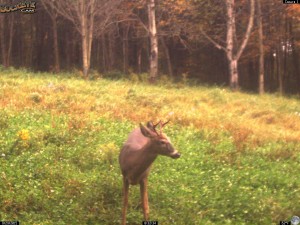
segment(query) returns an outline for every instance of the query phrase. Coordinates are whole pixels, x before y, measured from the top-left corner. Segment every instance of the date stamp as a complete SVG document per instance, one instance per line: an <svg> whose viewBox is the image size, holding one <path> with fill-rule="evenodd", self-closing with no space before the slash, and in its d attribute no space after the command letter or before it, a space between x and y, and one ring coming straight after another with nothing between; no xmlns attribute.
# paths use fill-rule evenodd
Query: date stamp
<svg viewBox="0 0 300 225"><path fill-rule="evenodd" d="M158 225L158 221L144 221L143 220L142 225Z"/></svg>
<svg viewBox="0 0 300 225"><path fill-rule="evenodd" d="M0 221L0 225L19 225L19 221Z"/></svg>

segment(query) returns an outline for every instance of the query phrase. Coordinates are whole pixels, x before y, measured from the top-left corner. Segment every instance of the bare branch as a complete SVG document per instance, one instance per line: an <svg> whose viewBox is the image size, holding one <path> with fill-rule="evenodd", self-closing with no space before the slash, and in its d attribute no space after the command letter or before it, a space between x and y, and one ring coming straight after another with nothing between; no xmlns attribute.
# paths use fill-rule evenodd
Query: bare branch
<svg viewBox="0 0 300 225"><path fill-rule="evenodd" d="M179 37L178 38L180 42L184 47L185 48L190 52L191 52L191 50L189 46L188 45L185 40L182 39L180 35L176 35L175 37Z"/></svg>
<svg viewBox="0 0 300 225"><path fill-rule="evenodd" d="M205 37L213 44L214 44L214 45L216 48L224 50L226 52L227 51L225 47L222 46L215 41L201 29L200 32L201 30L201 32L204 36Z"/></svg>
<svg viewBox="0 0 300 225"><path fill-rule="evenodd" d="M239 48L235 58L238 60L240 57L247 44L248 40L249 40L253 25L254 17L255 8L254 5L254 0L250 0L250 5L251 3L250 10L250 15L248 24L247 29L245 35L245 36L241 45L240 48Z"/></svg>

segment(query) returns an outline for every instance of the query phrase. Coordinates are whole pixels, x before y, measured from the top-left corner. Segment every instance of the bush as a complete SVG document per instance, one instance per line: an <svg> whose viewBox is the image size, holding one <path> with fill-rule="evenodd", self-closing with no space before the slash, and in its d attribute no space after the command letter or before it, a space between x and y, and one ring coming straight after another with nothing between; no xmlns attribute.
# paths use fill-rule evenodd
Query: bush
<svg viewBox="0 0 300 225"><path fill-rule="evenodd" d="M36 103L40 103L42 100L42 95L36 92L32 93L31 93L29 97L32 101Z"/></svg>
<svg viewBox="0 0 300 225"><path fill-rule="evenodd" d="M129 80L134 83L138 83L140 80L140 79L139 75L138 75L134 73L130 73L129 76Z"/></svg>
<svg viewBox="0 0 300 225"><path fill-rule="evenodd" d="M111 71L107 73L105 73L103 77L107 79L114 80L119 80L124 78L124 74L120 71Z"/></svg>

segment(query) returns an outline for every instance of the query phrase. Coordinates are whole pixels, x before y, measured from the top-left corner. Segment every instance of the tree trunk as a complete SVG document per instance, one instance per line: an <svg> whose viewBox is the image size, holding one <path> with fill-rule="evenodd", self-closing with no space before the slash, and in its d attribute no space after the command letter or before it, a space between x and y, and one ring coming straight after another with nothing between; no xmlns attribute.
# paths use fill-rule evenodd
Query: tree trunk
<svg viewBox="0 0 300 225"><path fill-rule="evenodd" d="M7 19L3 16L1 17L0 18L0 22L1 38L1 47L2 59L2 63L4 67L7 67L7 63L6 61L7 57L6 52L7 54L6 49L5 32L4 33L5 28L5 24L4 20Z"/></svg>
<svg viewBox="0 0 300 225"><path fill-rule="evenodd" d="M101 36L100 35L100 39L98 39L96 43L97 43L97 47L95 48L97 48L96 52L95 59L97 65L97 69L101 69L100 63L101 61L100 57L101 53L101 42L100 44L101 40Z"/></svg>
<svg viewBox="0 0 300 225"><path fill-rule="evenodd" d="M278 86L278 90L280 95L283 95L283 84L282 63L282 53L281 49L282 47L280 42L277 47L276 61L277 71Z"/></svg>
<svg viewBox="0 0 300 225"><path fill-rule="evenodd" d="M288 84L289 76L289 71L287 66L288 64L288 55L287 57L289 47L290 33L289 26L289 22L286 12L285 15L285 22L284 27L285 25L284 34L284 44L283 42L284 48L282 45L283 51L283 78L282 76L283 81L283 85L284 85ZM284 86L283 86L283 92L284 94L285 90Z"/></svg>
<svg viewBox="0 0 300 225"><path fill-rule="evenodd" d="M123 71L125 74L128 73L128 35L130 26L127 24L125 24L125 26L123 30Z"/></svg>
<svg viewBox="0 0 300 225"><path fill-rule="evenodd" d="M248 42L251 32L253 26L254 14L255 9L254 8L254 0L250 0L250 13L249 20L246 32L240 46L238 47L236 42L234 40L236 33L235 25L236 21L235 16L235 0L226 0L227 18L227 27L226 48L225 52L226 50L229 65L230 79L230 86L233 90L237 90L239 88L238 77L238 61ZM237 49L235 54L234 50Z"/></svg>
<svg viewBox="0 0 300 225"><path fill-rule="evenodd" d="M87 45L88 49L88 71L90 70L91 58L91 54L93 38L94 30L94 19L95 13L94 15L95 0L90 0L91 3L90 4L91 9L90 10L87 21L88 21L88 41Z"/></svg>
<svg viewBox="0 0 300 225"><path fill-rule="evenodd" d="M138 74L141 74L141 69L142 55L142 46L140 46L138 47L137 56L138 70Z"/></svg>
<svg viewBox="0 0 300 225"><path fill-rule="evenodd" d="M66 45L64 50L66 65L66 66L69 70L72 66L71 61L72 61L72 57L74 54L74 47L72 39L73 38L70 31L65 35L65 39ZM73 59L74 61L74 58Z"/></svg>
<svg viewBox="0 0 300 225"><path fill-rule="evenodd" d="M54 58L55 56L54 62L55 60L54 65L54 69L55 73L59 73L60 71L60 64L59 55L58 40L57 23L57 14L56 14L51 17L52 21L53 29L53 38L54 54Z"/></svg>
<svg viewBox="0 0 300 225"><path fill-rule="evenodd" d="M168 68L168 72L170 77L173 77L173 70L170 56L169 49L165 42L164 37L161 37L161 42L164 49L165 54L167 61Z"/></svg>
<svg viewBox="0 0 300 225"><path fill-rule="evenodd" d="M54 7L53 2L45 0L42 0L41 2L49 16L50 16L52 24L53 40L53 45L54 63L54 71L55 73L59 73L60 71L60 63L59 52L58 41L57 22L58 13L54 10ZM68 53L69 55L69 52Z"/></svg>
<svg viewBox="0 0 300 225"><path fill-rule="evenodd" d="M109 33L109 40L108 38L109 43L108 45L109 47L108 52L109 56L108 69L111 70L114 68L115 60L115 40L114 31L112 28Z"/></svg>
<svg viewBox="0 0 300 225"><path fill-rule="evenodd" d="M7 58L6 63L7 61L7 67L11 66L10 65L11 54L12 46L13 36L14 20L14 14L12 14L10 20L9 35L9 41L8 45Z"/></svg>
<svg viewBox="0 0 300 225"><path fill-rule="evenodd" d="M153 83L156 81L158 73L158 49L157 32L156 27L155 8L155 0L148 0L148 19L149 27L150 47L150 72L150 82Z"/></svg>
<svg viewBox="0 0 300 225"><path fill-rule="evenodd" d="M89 27L88 29L86 22L86 17L82 23L82 35L81 33L82 39L82 48L83 66L83 75L87 80L90 68L90 66L91 48L93 35L92 27Z"/></svg>
<svg viewBox="0 0 300 225"><path fill-rule="evenodd" d="M26 47L26 51L24 55L25 57L25 67L31 67L33 66L35 61L34 59L35 55L34 52L36 45L37 40L38 42L37 35L37 25L33 17L30 17L30 23L32 24L30 27L30 33L29 38L30 36L28 43Z"/></svg>
<svg viewBox="0 0 300 225"><path fill-rule="evenodd" d="M263 36L263 26L262 21L261 4L261 0L257 0L257 8L258 12L257 19L258 26L259 40L259 55L260 53L259 62L259 94L264 94L265 90L264 89L264 55Z"/></svg>
<svg viewBox="0 0 300 225"><path fill-rule="evenodd" d="M235 87L238 87L238 83L237 64L236 60L233 59L233 53L234 41L233 43L234 37L234 25L235 21L234 8L234 0L228 0L226 1L227 15L227 30L226 45L226 49L227 57L229 65L229 81L231 89L235 90Z"/></svg>
<svg viewBox="0 0 300 225"><path fill-rule="evenodd" d="M238 77L239 79L238 72L238 61L235 59L234 59L230 61L230 69L229 67L230 73L230 88L233 90L238 90L239 86L239 81Z"/></svg>
<svg viewBox="0 0 300 225"><path fill-rule="evenodd" d="M296 40L292 39L292 58L294 69L295 78L294 79L296 83L295 84L296 89L295 87L296 90L298 86L299 88L300 86L300 78L299 61L299 54L296 46L295 45L295 41ZM293 35L293 33L290 34Z"/></svg>
<svg viewBox="0 0 300 225"><path fill-rule="evenodd" d="M88 55L88 47L87 43L88 43L87 31L84 25L82 28L82 35L81 33L82 41L82 53L83 69L83 74L85 78L87 78L89 70Z"/></svg>
<svg viewBox="0 0 300 225"><path fill-rule="evenodd" d="M5 21L3 21L7 18L2 17L0 22L1 38L1 46L2 58L2 62L4 67L8 67L10 66L10 62L12 49L12 45L14 29L14 15L12 12L12 14L7 16L8 24L8 29L7 36L5 36L6 32L4 32L6 28L5 25ZM7 42L8 39L8 44Z"/></svg>
<svg viewBox="0 0 300 225"><path fill-rule="evenodd" d="M83 74L86 79L88 78L90 67L91 50L93 37L94 16L94 9L93 9L95 2L95 0L91 0L90 4L88 5L90 6L89 10L85 7L87 7L84 1L82 0L81 0L79 4L80 12L81 12L80 23L81 27L82 47L82 52L83 70Z"/></svg>
<svg viewBox="0 0 300 225"><path fill-rule="evenodd" d="M102 60L103 70L105 73L107 69L107 65L106 60L107 62L106 56L107 52L106 54L107 50L106 52L106 47L105 34L102 34L101 37L102 53Z"/></svg>

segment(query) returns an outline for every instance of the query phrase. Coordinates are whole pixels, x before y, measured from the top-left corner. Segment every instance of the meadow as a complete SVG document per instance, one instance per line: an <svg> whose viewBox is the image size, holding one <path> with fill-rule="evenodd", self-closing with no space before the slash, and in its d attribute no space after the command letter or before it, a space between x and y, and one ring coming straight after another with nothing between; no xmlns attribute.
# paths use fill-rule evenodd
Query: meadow
<svg viewBox="0 0 300 225"><path fill-rule="evenodd" d="M23 225L52 224L120 224L122 203L122 179L118 161L118 154L130 131L142 122L172 119L171 122L163 129L183 156L176 160L160 156L154 163L149 179L150 220L159 220L160 225L177 224L182 225L223 224L277 224L282 220L288 220L295 215L300 216L300 181L299 177L300 165L300 97L281 97L274 94L259 95L241 92L233 92L223 87L190 86L185 82L173 83L163 80L156 85L149 85L136 75L132 75L130 79L111 80L100 77L90 81L82 79L74 74L60 74L34 73L24 70L0 69L0 220L19 220ZM143 219L138 186L131 186L127 222L131 225L140 224Z"/></svg>

